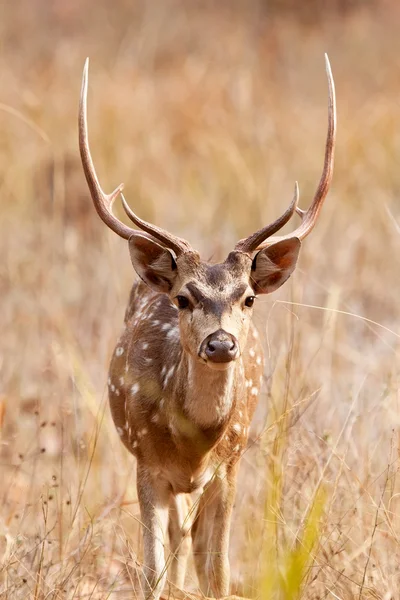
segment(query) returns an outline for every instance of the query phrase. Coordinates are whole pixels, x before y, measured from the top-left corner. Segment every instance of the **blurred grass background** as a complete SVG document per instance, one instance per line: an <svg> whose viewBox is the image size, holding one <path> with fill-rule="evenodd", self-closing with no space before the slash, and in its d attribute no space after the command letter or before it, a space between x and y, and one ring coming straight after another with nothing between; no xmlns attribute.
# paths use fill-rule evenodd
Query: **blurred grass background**
<svg viewBox="0 0 400 600"><path fill-rule="evenodd" d="M303 209L310 203L322 169L327 119L327 88L323 55L328 51L336 84L338 108L338 133L334 182L316 229L304 244L297 273L279 293L259 300L256 318L268 356L265 387L249 447L242 460L231 540L232 591L262 598L396 599L400 590L399 369L400 224L400 9L394 1L251 0L246 1L120 0L35 0L15 2L3 1L0 6L0 260L1 331L0 354L0 597L7 599L136 598L141 562L140 517L136 499L134 460L121 445L109 415L105 386L108 361L120 329L133 275L125 242L106 229L92 207L77 150L77 109L84 59L90 55L89 126L92 149L103 186L108 191L124 180L127 198L137 213L190 240L206 257L223 258L235 241L281 214L290 200L295 179L299 181ZM187 579L187 589L197 589L193 569Z"/></svg>

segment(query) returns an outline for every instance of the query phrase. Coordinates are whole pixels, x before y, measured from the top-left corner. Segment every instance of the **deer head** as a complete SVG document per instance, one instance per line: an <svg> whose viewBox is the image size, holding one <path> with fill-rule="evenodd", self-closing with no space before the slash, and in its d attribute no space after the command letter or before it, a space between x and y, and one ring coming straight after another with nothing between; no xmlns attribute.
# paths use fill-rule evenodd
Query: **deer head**
<svg viewBox="0 0 400 600"><path fill-rule="evenodd" d="M95 207L100 217L115 233L128 240L132 264L139 277L154 290L167 294L179 312L180 339L184 350L196 359L215 369L225 369L240 357L245 346L255 298L260 294L267 294L277 289L290 277L296 265L302 241L313 229L330 186L333 170L336 123L335 90L329 62L326 55L326 67L329 91L328 129L323 172L313 200L308 210L303 212L298 206L299 192L296 182L294 197L287 211L275 221L237 243L224 262L219 264L210 264L201 260L199 255L186 240L179 238L159 227L143 220L132 211L122 194L123 184L119 185L110 195L105 194L99 184L89 148L87 126L87 103L88 59L84 67L79 116L79 135L80 151L85 174ZM125 212L133 223L143 231L138 231L129 227L116 218L112 211L113 203L120 194ZM273 237L291 218L296 211L303 221L295 231L285 236Z"/></svg>

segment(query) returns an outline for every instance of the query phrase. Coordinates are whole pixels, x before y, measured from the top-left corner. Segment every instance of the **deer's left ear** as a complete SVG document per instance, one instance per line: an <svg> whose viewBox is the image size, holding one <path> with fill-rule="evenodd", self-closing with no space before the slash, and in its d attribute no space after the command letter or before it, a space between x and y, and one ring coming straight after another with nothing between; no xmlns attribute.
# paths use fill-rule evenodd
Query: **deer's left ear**
<svg viewBox="0 0 400 600"><path fill-rule="evenodd" d="M301 245L300 239L294 237L276 243L258 252L253 259L251 274L251 283L256 294L268 293L272 292L279 288L290 276L294 270L296 265Z"/></svg>
<svg viewBox="0 0 400 600"><path fill-rule="evenodd" d="M132 264L139 277L150 287L156 291L168 293L172 289L177 273L177 266L174 257L170 251L156 242L139 233L134 233L129 239L129 247Z"/></svg>

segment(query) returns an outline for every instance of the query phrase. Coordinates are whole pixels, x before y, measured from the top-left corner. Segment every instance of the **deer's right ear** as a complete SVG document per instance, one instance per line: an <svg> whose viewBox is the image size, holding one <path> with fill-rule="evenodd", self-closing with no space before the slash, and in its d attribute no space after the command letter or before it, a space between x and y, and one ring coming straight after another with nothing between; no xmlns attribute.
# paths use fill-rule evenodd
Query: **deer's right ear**
<svg viewBox="0 0 400 600"><path fill-rule="evenodd" d="M171 252L156 242L138 233L134 233L129 239L129 247L132 264L139 277L150 287L156 291L168 293L172 289L177 273L177 266L174 258Z"/></svg>

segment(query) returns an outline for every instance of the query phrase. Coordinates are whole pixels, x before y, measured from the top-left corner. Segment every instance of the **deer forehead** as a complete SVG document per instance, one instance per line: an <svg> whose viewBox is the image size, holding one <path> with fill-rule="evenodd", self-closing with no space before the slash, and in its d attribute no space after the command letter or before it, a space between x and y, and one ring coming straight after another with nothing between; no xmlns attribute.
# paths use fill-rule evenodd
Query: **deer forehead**
<svg viewBox="0 0 400 600"><path fill-rule="evenodd" d="M211 264L199 261L195 266L191 261L187 262L183 260L178 262L178 268L180 272L179 293L187 291L196 301L206 303L211 300L226 302L231 304L239 300L244 294L246 290L251 291L250 284L251 260L249 256L238 252L232 252L223 263Z"/></svg>

